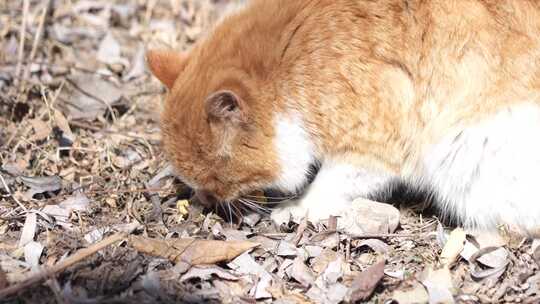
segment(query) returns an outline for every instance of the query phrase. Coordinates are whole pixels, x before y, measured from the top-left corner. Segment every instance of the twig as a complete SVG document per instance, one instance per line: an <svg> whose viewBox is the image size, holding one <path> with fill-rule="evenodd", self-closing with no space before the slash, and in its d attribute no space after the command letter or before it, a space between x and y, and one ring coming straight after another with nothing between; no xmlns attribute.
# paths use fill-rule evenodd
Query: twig
<svg viewBox="0 0 540 304"><path fill-rule="evenodd" d="M371 233L367 233L365 234L354 234L350 235L351 239L358 239L375 238L373 239L382 238L403 238L420 237L425 235L423 234L399 234L393 233L395 234L389 233L382 233L376 234L378 233L369 234Z"/></svg>
<svg viewBox="0 0 540 304"><path fill-rule="evenodd" d="M19 77L21 73L24 56L24 46L26 38L26 25L28 17L29 5L29 0L24 0L23 3L23 11L22 22L19 33L19 37L20 41L19 40L18 57L18 61L15 72L15 77Z"/></svg>
<svg viewBox="0 0 540 304"><path fill-rule="evenodd" d="M1 173L0 175L0 179L5 189L9 196L13 198L13 199L19 206L20 207L26 212L27 210L23 204L14 196Z"/></svg>
<svg viewBox="0 0 540 304"><path fill-rule="evenodd" d="M43 9L39 22L37 30L35 34L31 51L29 56L29 60L32 61L36 54L39 44L41 43L44 30L44 26L48 15L48 8L49 10L51 0L49 0ZM23 76L20 86L19 92L24 92L26 88L26 83L31 71L31 65L27 65L25 70Z"/></svg>
<svg viewBox="0 0 540 304"><path fill-rule="evenodd" d="M89 257L99 251L104 249L109 246L110 246L127 238L127 234L123 232L117 233L105 239L86 248L81 249L74 254L51 267L43 270L33 275L26 280L8 287L0 291L0 300L4 299L9 296L13 295L35 284L37 284L63 271L69 267Z"/></svg>

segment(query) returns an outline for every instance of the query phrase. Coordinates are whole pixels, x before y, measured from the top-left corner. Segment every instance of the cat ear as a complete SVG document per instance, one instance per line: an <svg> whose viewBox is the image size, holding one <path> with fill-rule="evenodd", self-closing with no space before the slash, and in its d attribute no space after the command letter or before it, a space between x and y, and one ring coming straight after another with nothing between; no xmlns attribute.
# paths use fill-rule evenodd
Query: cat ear
<svg viewBox="0 0 540 304"><path fill-rule="evenodd" d="M170 50L149 50L146 55L146 59L148 66L155 77L156 77L165 85L170 89L173 87L175 81L184 69L187 63L187 54L174 51Z"/></svg>
<svg viewBox="0 0 540 304"><path fill-rule="evenodd" d="M246 122L246 109L245 105L243 101L238 95L231 91L227 90L223 90L212 94L207 98L206 103L206 111L209 119L216 121L227 122L239 123Z"/></svg>

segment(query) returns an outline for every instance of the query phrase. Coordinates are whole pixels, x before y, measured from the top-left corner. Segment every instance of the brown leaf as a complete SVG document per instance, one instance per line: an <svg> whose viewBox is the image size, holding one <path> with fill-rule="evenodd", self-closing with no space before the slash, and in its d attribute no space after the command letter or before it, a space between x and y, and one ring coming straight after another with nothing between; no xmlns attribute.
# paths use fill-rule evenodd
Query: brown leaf
<svg viewBox="0 0 540 304"><path fill-rule="evenodd" d="M353 302L365 300L369 298L380 281L383 278L384 274L385 261L383 260L378 262L359 274L354 280L350 288L349 293L349 298L350 302Z"/></svg>
<svg viewBox="0 0 540 304"><path fill-rule="evenodd" d="M176 263L183 262L192 265L199 265L212 264L225 261L230 261L249 249L259 246L259 244L246 241L227 241L188 239L171 239L163 240L153 239L137 236L130 236L130 242L134 248L140 252L155 256L164 257Z"/></svg>
<svg viewBox="0 0 540 304"><path fill-rule="evenodd" d="M449 266L453 264L457 259L460 254L463 250L465 244L466 238L466 234L462 228L457 228L453 230L445 244L441 253L441 263L445 266Z"/></svg>

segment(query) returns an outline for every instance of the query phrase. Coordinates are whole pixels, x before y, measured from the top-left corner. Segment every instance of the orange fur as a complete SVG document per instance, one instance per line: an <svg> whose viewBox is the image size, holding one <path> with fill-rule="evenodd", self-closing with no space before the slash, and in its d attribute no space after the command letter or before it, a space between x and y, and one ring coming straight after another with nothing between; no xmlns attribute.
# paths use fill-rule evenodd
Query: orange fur
<svg viewBox="0 0 540 304"><path fill-rule="evenodd" d="M300 114L321 158L337 157L359 166L385 170L399 176L418 174L420 155L452 129L472 124L508 105L540 93L540 3L532 0L389 0L373 1L351 0L252 0L245 9L226 18L183 59L176 59L168 53L149 53L149 64L154 74L171 88L162 117L165 150L183 179L195 189L208 191L220 200L232 200L250 191L270 186L281 169L274 144L275 132L272 118L292 109ZM242 104L238 110L246 121L210 120L206 103L210 95L221 90L230 90L238 96Z"/></svg>

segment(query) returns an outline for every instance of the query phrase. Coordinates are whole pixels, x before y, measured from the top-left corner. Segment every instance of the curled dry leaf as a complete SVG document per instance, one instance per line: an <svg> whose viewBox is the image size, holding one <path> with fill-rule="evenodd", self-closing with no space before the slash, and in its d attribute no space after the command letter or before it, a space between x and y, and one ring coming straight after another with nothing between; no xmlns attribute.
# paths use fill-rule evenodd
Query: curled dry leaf
<svg viewBox="0 0 540 304"><path fill-rule="evenodd" d="M422 278L421 282L426 288L428 292L429 296L429 303L451 304L456 302L454 300L453 293L455 292L450 271L446 266L442 268L437 270L431 268L427 268L422 274Z"/></svg>
<svg viewBox="0 0 540 304"><path fill-rule="evenodd" d="M31 189L26 193L26 197L32 197L36 194L48 192L59 191L62 187L62 180L59 176L39 177L29 177L21 176L20 178L23 183Z"/></svg>
<svg viewBox="0 0 540 304"><path fill-rule="evenodd" d="M163 240L153 239L137 236L130 236L130 242L135 249L143 253L155 256L166 258L176 263L183 262L192 265L199 265L212 264L225 261L230 261L246 251L258 246L260 244L246 241L226 241L187 239L171 239Z"/></svg>
<svg viewBox="0 0 540 304"><path fill-rule="evenodd" d="M340 215L338 223L338 229L341 229L347 233L355 235L359 235L367 233L392 233L398 228L400 217L400 211L391 205L360 198L353 201L351 208L345 213Z"/></svg>
<svg viewBox="0 0 540 304"><path fill-rule="evenodd" d="M444 246L440 257L442 265L448 267L455 262L457 258L463 250L465 244L466 238L466 234L462 228L455 228L450 235Z"/></svg>
<svg viewBox="0 0 540 304"><path fill-rule="evenodd" d="M349 290L348 298L350 302L355 302L365 300L369 298L383 277L384 275L385 260L382 260L360 273L353 281L351 286Z"/></svg>
<svg viewBox="0 0 540 304"><path fill-rule="evenodd" d="M508 253L506 249L502 247L487 247L479 250L471 256L470 261L473 265L473 269L471 271L471 276L477 279L486 279L497 280L505 271L507 267L510 262L508 258ZM482 263L483 267L479 265L477 265ZM484 267L487 266L488 268Z"/></svg>

